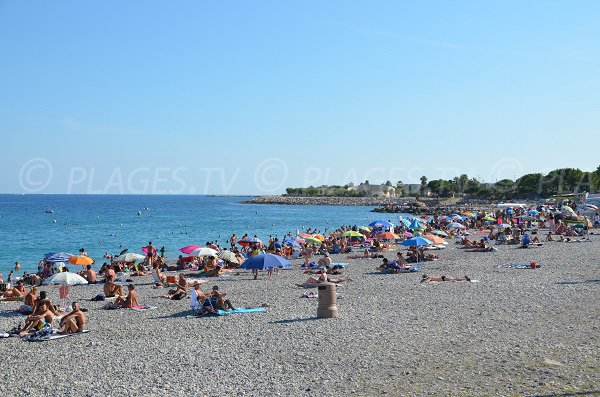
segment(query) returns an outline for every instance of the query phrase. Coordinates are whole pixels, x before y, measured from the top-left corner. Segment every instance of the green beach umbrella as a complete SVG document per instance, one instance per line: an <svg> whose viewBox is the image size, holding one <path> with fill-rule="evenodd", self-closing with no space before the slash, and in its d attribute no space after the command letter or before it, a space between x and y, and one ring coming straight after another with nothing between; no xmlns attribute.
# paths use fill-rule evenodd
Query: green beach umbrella
<svg viewBox="0 0 600 397"><path fill-rule="evenodd" d="M351 230L349 231L347 231L342 234L345 237L365 237L360 232Z"/></svg>

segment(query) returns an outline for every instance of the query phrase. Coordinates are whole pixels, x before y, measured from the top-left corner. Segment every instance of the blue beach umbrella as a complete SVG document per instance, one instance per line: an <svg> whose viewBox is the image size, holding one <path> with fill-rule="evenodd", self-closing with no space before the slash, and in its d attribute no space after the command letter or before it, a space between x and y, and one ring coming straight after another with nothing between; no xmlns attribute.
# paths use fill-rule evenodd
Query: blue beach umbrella
<svg viewBox="0 0 600 397"><path fill-rule="evenodd" d="M413 237L402 242L403 247L404 246L418 246L429 245L433 244L431 241L425 238L421 237Z"/></svg>
<svg viewBox="0 0 600 397"><path fill-rule="evenodd" d="M241 268L250 270L251 269L255 269L260 270L278 268L292 268L292 264L287 260L283 257L271 254L262 254L255 256L248 259L241 265ZM268 278L265 278L265 301L264 306L268 306L267 302L268 300L267 288L267 284Z"/></svg>
<svg viewBox="0 0 600 397"><path fill-rule="evenodd" d="M262 270L272 268L291 268L292 264L287 260L280 256L272 254L261 254L256 256L252 257L245 261L241 266L242 269L248 269L246 270L255 269Z"/></svg>
<svg viewBox="0 0 600 397"><path fill-rule="evenodd" d="M369 226L377 228L387 227L391 227L393 226L390 222L383 220L375 220L369 224Z"/></svg>
<svg viewBox="0 0 600 397"><path fill-rule="evenodd" d="M301 245L295 240L291 238L288 238L283 241L284 244L290 245L294 247L301 248Z"/></svg>
<svg viewBox="0 0 600 397"><path fill-rule="evenodd" d="M408 228L410 227L411 223L408 219L403 218L399 220Z"/></svg>
<svg viewBox="0 0 600 397"><path fill-rule="evenodd" d="M59 252L57 253L49 253L45 254L45 260L49 262L67 262L69 258L71 258L73 255L69 253L63 252Z"/></svg>
<svg viewBox="0 0 600 397"><path fill-rule="evenodd" d="M421 223L416 219L414 219L411 223L409 227L410 229L415 230L421 230L425 228L421 225Z"/></svg>

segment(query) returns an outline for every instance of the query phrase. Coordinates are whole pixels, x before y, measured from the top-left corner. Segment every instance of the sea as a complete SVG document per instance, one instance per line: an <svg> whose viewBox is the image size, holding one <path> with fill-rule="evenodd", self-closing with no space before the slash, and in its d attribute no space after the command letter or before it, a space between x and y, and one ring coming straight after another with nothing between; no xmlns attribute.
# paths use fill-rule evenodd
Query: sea
<svg viewBox="0 0 600 397"><path fill-rule="evenodd" d="M348 206L315 206L242 204L252 197L175 195L45 195L0 195L0 271L4 276L13 269L17 260L22 266L21 271L14 273L20 276L23 271L35 271L40 260L49 252L67 252L76 255L82 247L91 258L95 259L94 267L101 267L105 253L117 254L125 249L138 253L150 241L159 249L164 246L166 258L175 258L180 254L179 248L190 245L204 246L207 242L217 241L221 246L226 246L230 236L234 233L240 238L246 233L267 242L270 236L281 237L290 232L294 234L307 228L317 229L324 234L343 225L365 225L376 219L381 219L382 215L370 212L374 207ZM397 218L396 214L388 214L384 219L391 217Z"/></svg>

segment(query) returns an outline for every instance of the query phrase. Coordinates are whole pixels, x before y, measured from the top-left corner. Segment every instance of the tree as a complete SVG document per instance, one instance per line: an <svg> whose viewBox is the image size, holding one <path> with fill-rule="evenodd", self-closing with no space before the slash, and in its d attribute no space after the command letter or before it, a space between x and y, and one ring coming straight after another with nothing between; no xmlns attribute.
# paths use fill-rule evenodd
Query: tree
<svg viewBox="0 0 600 397"><path fill-rule="evenodd" d="M404 191L404 186L402 181L400 180L396 182L396 194L399 195L403 195Z"/></svg>
<svg viewBox="0 0 600 397"><path fill-rule="evenodd" d="M540 173L534 173L530 174L527 174L519 178L516 182L516 192L519 197L528 198L532 198L540 195L541 192L539 191L543 180L543 175Z"/></svg>
<svg viewBox="0 0 600 397"><path fill-rule="evenodd" d="M421 184L420 193L422 196L425 195L425 191L427 186L427 181L428 181L426 176L422 176L420 179Z"/></svg>
<svg viewBox="0 0 600 397"><path fill-rule="evenodd" d="M503 179L495 183L495 188L498 198L507 199L512 199L515 193L516 187L515 182L510 179Z"/></svg>

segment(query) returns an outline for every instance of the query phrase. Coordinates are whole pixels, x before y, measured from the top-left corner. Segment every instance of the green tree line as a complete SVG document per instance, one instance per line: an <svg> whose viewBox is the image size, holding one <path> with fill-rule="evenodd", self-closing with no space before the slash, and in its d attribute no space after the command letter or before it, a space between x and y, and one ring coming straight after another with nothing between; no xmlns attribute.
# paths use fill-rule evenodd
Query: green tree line
<svg viewBox="0 0 600 397"><path fill-rule="evenodd" d="M573 168L562 168L551 171L547 174L537 173L526 174L515 180L503 179L493 184L484 184L476 179L464 174L449 180L440 179L430 180L425 176L420 177L420 191L416 195L436 197L444 197L461 196L477 198L502 200L517 199L547 198L556 195L587 192L595 193L600 191L600 165L595 171L589 172ZM285 189L288 196L305 196L362 197L371 195L367 190L349 190L348 185L342 186L332 186L324 185L319 187L295 188ZM396 190L403 190L403 184L400 180L394 185L388 181L385 186L395 186ZM368 180L360 185L369 185Z"/></svg>

